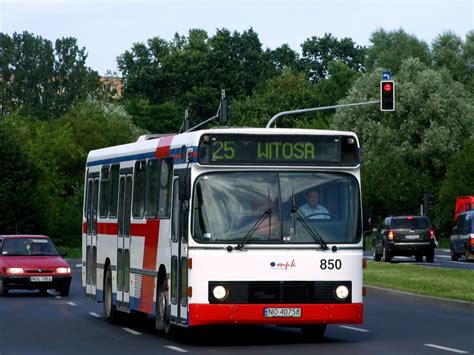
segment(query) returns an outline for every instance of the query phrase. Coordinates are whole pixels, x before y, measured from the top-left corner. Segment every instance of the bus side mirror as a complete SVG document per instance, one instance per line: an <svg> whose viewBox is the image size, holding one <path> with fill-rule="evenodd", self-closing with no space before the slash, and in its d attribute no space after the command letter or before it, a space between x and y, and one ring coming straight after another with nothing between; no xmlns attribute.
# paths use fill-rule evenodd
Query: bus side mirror
<svg viewBox="0 0 474 355"><path fill-rule="evenodd" d="M180 201L185 201L190 199L191 185L190 174L188 171L179 175L179 193L178 191Z"/></svg>

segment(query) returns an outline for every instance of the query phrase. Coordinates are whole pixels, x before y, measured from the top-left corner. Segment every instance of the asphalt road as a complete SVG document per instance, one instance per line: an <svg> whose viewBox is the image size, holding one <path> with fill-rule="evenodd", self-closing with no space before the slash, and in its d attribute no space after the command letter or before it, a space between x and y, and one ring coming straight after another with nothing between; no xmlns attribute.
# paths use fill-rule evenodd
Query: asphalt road
<svg viewBox="0 0 474 355"><path fill-rule="evenodd" d="M474 308L415 297L371 289L365 300L365 320L363 325L329 325L323 341L315 342L305 339L298 329L270 327L215 327L192 333L184 333L175 341L170 340L154 331L152 318L144 321L130 320L118 325L109 325L102 316L102 305L84 298L80 285L80 269L76 267L77 262L71 262L74 271L70 297L61 298L52 291L45 298L35 292L17 291L6 297L0 297L0 355L43 354L174 354L182 353L263 354L412 354L474 354L473 328L474 324Z"/></svg>
<svg viewBox="0 0 474 355"><path fill-rule="evenodd" d="M407 263L420 265L430 267L440 267L456 269L465 269L474 271L474 261L467 261L464 256L457 261L452 261L449 249L435 249L435 259L433 263L426 263L426 261L420 262L416 262L414 257L410 257L396 256L392 258L392 263ZM372 253L371 249L364 251L364 255L368 260L373 260Z"/></svg>

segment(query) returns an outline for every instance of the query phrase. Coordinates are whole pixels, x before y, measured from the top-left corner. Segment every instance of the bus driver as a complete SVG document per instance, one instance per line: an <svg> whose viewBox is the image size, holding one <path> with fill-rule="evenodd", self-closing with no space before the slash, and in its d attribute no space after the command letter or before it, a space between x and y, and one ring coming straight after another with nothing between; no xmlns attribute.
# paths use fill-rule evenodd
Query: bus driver
<svg viewBox="0 0 474 355"><path fill-rule="evenodd" d="M310 189L306 191L306 203L299 208L299 211L306 217L310 219L329 219L330 215L329 211L323 206L319 202L319 192L315 189Z"/></svg>

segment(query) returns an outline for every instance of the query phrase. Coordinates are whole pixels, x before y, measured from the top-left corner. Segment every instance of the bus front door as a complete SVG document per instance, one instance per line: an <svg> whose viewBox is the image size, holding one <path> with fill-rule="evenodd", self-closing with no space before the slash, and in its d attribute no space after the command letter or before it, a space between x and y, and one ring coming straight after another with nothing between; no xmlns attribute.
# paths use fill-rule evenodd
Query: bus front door
<svg viewBox="0 0 474 355"><path fill-rule="evenodd" d="M179 179L175 178L173 185L172 227L171 240L171 278L170 293L171 315L171 320L178 323L185 324L188 322L188 271L187 258L188 252L187 247L189 205L189 200L180 201L179 196Z"/></svg>
<svg viewBox="0 0 474 355"><path fill-rule="evenodd" d="M132 184L132 173L121 173L119 181L118 219L117 255L117 309L128 312L130 308L129 296L130 286L130 248L131 244L130 229L131 204Z"/></svg>
<svg viewBox="0 0 474 355"><path fill-rule="evenodd" d="M98 200L99 178L99 173L89 173L87 183L86 193L87 197L86 198L86 297L95 299L96 295L97 269L97 222Z"/></svg>

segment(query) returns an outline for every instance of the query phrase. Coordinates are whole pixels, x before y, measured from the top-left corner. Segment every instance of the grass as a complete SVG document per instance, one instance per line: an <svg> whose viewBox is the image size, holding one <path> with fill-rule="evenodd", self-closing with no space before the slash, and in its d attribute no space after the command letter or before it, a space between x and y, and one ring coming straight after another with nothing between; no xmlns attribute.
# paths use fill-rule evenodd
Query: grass
<svg viewBox="0 0 474 355"><path fill-rule="evenodd" d="M71 247L61 246L57 246L58 251L62 254L67 253L66 257L64 258L71 259L81 259L82 255L82 251L81 247Z"/></svg>
<svg viewBox="0 0 474 355"><path fill-rule="evenodd" d="M474 272L470 270L449 269L414 265L398 264L369 261L367 267L364 271L364 284L370 286L375 286L426 295L445 298L474 302Z"/></svg>

